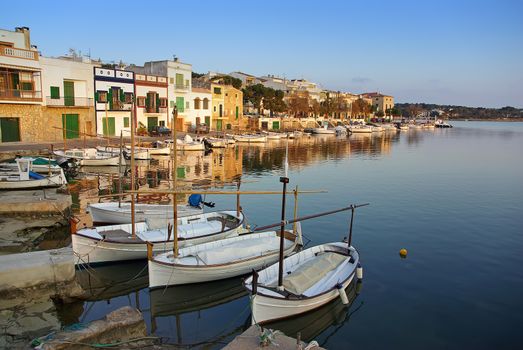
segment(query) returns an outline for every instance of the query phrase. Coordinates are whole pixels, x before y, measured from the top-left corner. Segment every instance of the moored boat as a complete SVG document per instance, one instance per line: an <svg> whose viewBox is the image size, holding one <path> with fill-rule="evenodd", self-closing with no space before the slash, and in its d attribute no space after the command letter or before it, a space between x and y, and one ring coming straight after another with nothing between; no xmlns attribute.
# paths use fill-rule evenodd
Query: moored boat
<svg viewBox="0 0 523 350"><path fill-rule="evenodd" d="M78 149L58 150L54 151L54 155L61 158L69 159L73 159L77 161L81 166L118 166L120 161L119 155L105 154L101 153L95 148L88 148L84 149Z"/></svg>
<svg viewBox="0 0 523 350"><path fill-rule="evenodd" d="M264 135L258 135L246 134L244 135L235 135L234 138L237 142L248 143L264 143L267 141L267 137Z"/></svg>
<svg viewBox="0 0 523 350"><path fill-rule="evenodd" d="M276 262L279 257L280 236L278 232L271 231L256 233L247 233L239 236L187 247L179 250L178 256L174 256L173 251L149 257L149 287L154 288L169 285L177 285L206 282L244 275L258 269ZM284 235L284 255L287 256L291 254L302 245L301 230L296 234L287 230Z"/></svg>
<svg viewBox="0 0 523 350"><path fill-rule="evenodd" d="M73 250L77 258L76 264L88 264L143 259L147 257L147 242L154 243L154 252L158 253L172 249L174 240L172 236L170 226L173 220L147 220L135 224L135 237L132 236L132 224L111 225L80 229L72 235L72 242ZM178 243L180 248L189 245L199 244L236 235L243 232L243 227L244 218L243 214L232 211L220 211L177 218Z"/></svg>
<svg viewBox="0 0 523 350"><path fill-rule="evenodd" d="M50 174L40 174L33 171L31 159L23 158L18 158L16 161L16 168L11 166L0 171L0 190L25 189L33 189L49 187L59 187L68 184L63 170L61 168L50 170Z"/></svg>

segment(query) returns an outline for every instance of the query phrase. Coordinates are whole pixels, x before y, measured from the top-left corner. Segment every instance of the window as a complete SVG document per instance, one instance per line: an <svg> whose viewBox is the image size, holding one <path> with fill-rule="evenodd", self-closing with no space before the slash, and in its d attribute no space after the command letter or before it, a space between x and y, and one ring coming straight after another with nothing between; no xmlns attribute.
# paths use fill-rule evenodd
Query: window
<svg viewBox="0 0 523 350"><path fill-rule="evenodd" d="M166 121L163 120L159 121L159 126L165 127L165 122Z"/></svg>
<svg viewBox="0 0 523 350"><path fill-rule="evenodd" d="M168 102L167 98L160 98L160 107L162 108L166 108L167 106L167 100Z"/></svg>
<svg viewBox="0 0 523 350"><path fill-rule="evenodd" d="M50 94L51 99L58 99L60 98L60 94L59 87L53 86L51 86L50 89Z"/></svg>
<svg viewBox="0 0 523 350"><path fill-rule="evenodd" d="M185 104L184 97L176 97L176 105L178 112L184 112L185 110Z"/></svg>
<svg viewBox="0 0 523 350"><path fill-rule="evenodd" d="M205 98L203 100L203 109L207 109L205 110L209 109L209 99Z"/></svg>
<svg viewBox="0 0 523 350"><path fill-rule="evenodd" d="M158 106L157 102L158 96L156 92L149 92L147 93L146 104L146 112L149 113L156 113L158 112L157 108Z"/></svg>
<svg viewBox="0 0 523 350"><path fill-rule="evenodd" d="M140 97L137 97L137 106L140 107L145 107L145 104L146 98L142 96L138 96Z"/></svg>
<svg viewBox="0 0 523 350"><path fill-rule="evenodd" d="M225 93L225 96L228 96L228 93Z"/></svg>
<svg viewBox="0 0 523 350"><path fill-rule="evenodd" d="M170 84L174 84L174 78L171 77L169 80Z"/></svg>
<svg viewBox="0 0 523 350"><path fill-rule="evenodd" d="M177 73L176 76L176 88L183 88L184 79L183 74Z"/></svg>
<svg viewBox="0 0 523 350"><path fill-rule="evenodd" d="M174 108L175 104L175 102L171 100L170 103L170 108Z"/></svg>
<svg viewBox="0 0 523 350"><path fill-rule="evenodd" d="M217 87L215 87L213 91L214 91L214 94L221 94L221 88Z"/></svg>
<svg viewBox="0 0 523 350"><path fill-rule="evenodd" d="M22 90L27 91L32 91L33 89L33 82L29 82L25 81L27 82L21 82L21 84Z"/></svg>
<svg viewBox="0 0 523 350"><path fill-rule="evenodd" d="M124 126L125 128L129 127L129 117L124 117Z"/></svg>
<svg viewBox="0 0 523 350"><path fill-rule="evenodd" d="M186 107L186 109L190 109L190 105L189 101L186 101L185 109Z"/></svg>
<svg viewBox="0 0 523 350"><path fill-rule="evenodd" d="M216 112L216 106L214 106L214 112Z"/></svg>
<svg viewBox="0 0 523 350"><path fill-rule="evenodd" d="M124 101L126 103L132 103L133 101L133 93L129 92L125 92L125 96Z"/></svg>
<svg viewBox="0 0 523 350"><path fill-rule="evenodd" d="M102 103L106 103L107 101L107 92L105 91L98 91L96 92L97 98L97 102Z"/></svg>
<svg viewBox="0 0 523 350"><path fill-rule="evenodd" d="M189 80L185 80L185 86L188 87L189 85Z"/></svg>

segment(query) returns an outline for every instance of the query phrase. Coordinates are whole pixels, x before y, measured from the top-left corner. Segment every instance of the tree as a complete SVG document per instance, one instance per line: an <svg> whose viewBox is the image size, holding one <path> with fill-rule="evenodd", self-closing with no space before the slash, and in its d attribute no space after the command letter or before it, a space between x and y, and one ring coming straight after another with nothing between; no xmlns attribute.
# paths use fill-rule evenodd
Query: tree
<svg viewBox="0 0 523 350"><path fill-rule="evenodd" d="M242 80L238 78L233 77L228 75L220 75L222 76L217 76L211 79L211 81L220 81L224 84L227 85L231 85L235 88L237 89L241 89L242 85Z"/></svg>
<svg viewBox="0 0 523 350"><path fill-rule="evenodd" d="M286 111L287 107L283 99L284 95L283 91L270 88L266 87L261 84L258 84L249 86L243 89L244 103L251 102L258 111L262 108L269 110L271 114L274 112L280 113Z"/></svg>
<svg viewBox="0 0 523 350"><path fill-rule="evenodd" d="M416 118L421 111L422 110L420 106L417 104L412 104L408 106L407 111L409 118Z"/></svg>
<svg viewBox="0 0 523 350"><path fill-rule="evenodd" d="M304 93L298 93L294 92L290 94L287 98L288 102L288 112L292 114L296 117L303 117L308 115L309 111L310 103L310 99L309 94L306 90Z"/></svg>
<svg viewBox="0 0 523 350"><path fill-rule="evenodd" d="M316 116L320 114L321 109L321 105L320 104L317 100L313 99L311 102L310 107L310 114L311 114L316 117Z"/></svg>
<svg viewBox="0 0 523 350"><path fill-rule="evenodd" d="M384 112L380 110L375 113L376 117L381 118L384 116Z"/></svg>
<svg viewBox="0 0 523 350"><path fill-rule="evenodd" d="M370 104L364 100L360 98L359 98L352 103L352 111L351 116L366 116L371 113L372 108Z"/></svg>

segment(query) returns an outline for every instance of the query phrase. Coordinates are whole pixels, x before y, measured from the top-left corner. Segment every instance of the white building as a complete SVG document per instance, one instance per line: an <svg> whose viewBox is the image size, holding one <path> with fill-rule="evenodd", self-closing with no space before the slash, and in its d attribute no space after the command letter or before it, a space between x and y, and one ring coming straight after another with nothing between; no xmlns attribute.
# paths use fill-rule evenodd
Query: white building
<svg viewBox="0 0 523 350"><path fill-rule="evenodd" d="M212 94L210 89L201 88L197 88L193 87L191 91L190 98L190 107L187 111L187 120L191 122L191 127L195 127L199 125L204 123L210 126L211 125L212 107Z"/></svg>
<svg viewBox="0 0 523 350"><path fill-rule="evenodd" d="M259 77L260 80L262 84L266 87L272 88L272 89L284 91L286 93L288 89L287 85L288 81L284 78L279 77L272 75L265 75L267 76L263 76Z"/></svg>
<svg viewBox="0 0 523 350"><path fill-rule="evenodd" d="M177 126L177 130L186 130L194 122L190 120L190 104L192 81L192 65L190 64L180 62L177 58L174 60L154 61L145 63L143 69L143 74L161 76L167 77L168 81L168 96L169 102L168 111L170 116L175 105L177 107L178 115Z"/></svg>
<svg viewBox="0 0 523 350"><path fill-rule="evenodd" d="M170 126L171 120L168 109L168 83L167 77L141 74L135 74L136 113L138 128L145 128L149 133L158 126Z"/></svg>
<svg viewBox="0 0 523 350"><path fill-rule="evenodd" d="M112 136L119 135L121 130L123 130L123 135L126 136L130 135L130 124L131 110L134 93L134 72L126 71L116 69L94 68L94 78L95 100L96 120L97 134L102 134L106 136Z"/></svg>
<svg viewBox="0 0 523 350"><path fill-rule="evenodd" d="M89 59L79 57L75 58L69 57L58 58L40 57L40 61L42 70L42 81L43 103L46 108L47 115L58 124L62 124L62 128L66 129L65 136L68 138L77 138L84 134L93 135L96 133L96 124L94 110L94 89L93 68L95 65L91 63ZM61 133L57 130L49 130L59 134Z"/></svg>
<svg viewBox="0 0 523 350"><path fill-rule="evenodd" d="M228 74L228 75L238 79L242 80L242 88L244 88L247 86L259 84L263 83L262 82L262 80L261 80L255 76L245 73L237 71L236 72L232 72Z"/></svg>

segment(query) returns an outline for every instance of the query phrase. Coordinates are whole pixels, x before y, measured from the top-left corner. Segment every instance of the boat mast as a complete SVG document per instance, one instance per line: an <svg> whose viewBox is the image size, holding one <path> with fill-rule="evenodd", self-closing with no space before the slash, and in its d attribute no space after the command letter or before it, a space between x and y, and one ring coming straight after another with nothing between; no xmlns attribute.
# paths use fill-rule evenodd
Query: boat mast
<svg viewBox="0 0 523 350"><path fill-rule="evenodd" d="M122 178L121 171L123 152L123 130L121 130L120 139L119 161L118 166L119 181L118 182L118 191L120 195L122 192ZM119 196L118 199L118 205L120 209L121 207L121 196Z"/></svg>
<svg viewBox="0 0 523 350"><path fill-rule="evenodd" d="M280 181L283 185L282 194L282 207L281 214L280 237L279 265L278 286L278 290L283 290L283 273L284 247L285 239L284 235L285 231L285 216L286 194L287 190L286 189L288 182L289 184L288 171L288 141L287 139L285 162L284 166L285 172L284 177L280 177Z"/></svg>
<svg viewBox="0 0 523 350"><path fill-rule="evenodd" d="M133 97L131 108L131 157L130 161L131 173L131 187L133 191L135 190L135 161L134 157L135 153L135 130L134 107L134 99ZM132 235L133 240L136 238L135 221L135 194L133 193L131 196L131 217ZM108 127L107 130L108 132Z"/></svg>
<svg viewBox="0 0 523 350"><path fill-rule="evenodd" d="M349 231L348 244L348 252L350 255L350 249L352 240L352 236L353 222L354 218L355 206L353 205L351 205L351 215Z"/></svg>
<svg viewBox="0 0 523 350"><path fill-rule="evenodd" d="M173 109L172 116L172 127L173 149L172 169L173 191L173 251L174 257L178 257L178 252L177 219L178 215L177 214L176 189L177 171L177 139L176 132L177 134L176 126L177 118L178 114L177 107L176 104Z"/></svg>

